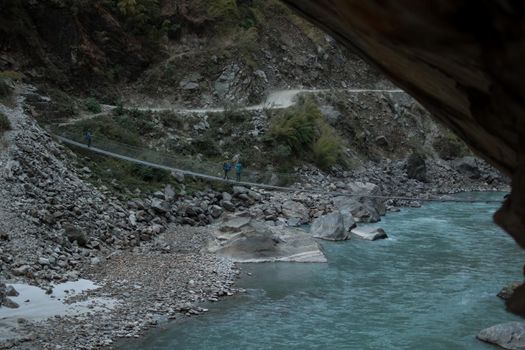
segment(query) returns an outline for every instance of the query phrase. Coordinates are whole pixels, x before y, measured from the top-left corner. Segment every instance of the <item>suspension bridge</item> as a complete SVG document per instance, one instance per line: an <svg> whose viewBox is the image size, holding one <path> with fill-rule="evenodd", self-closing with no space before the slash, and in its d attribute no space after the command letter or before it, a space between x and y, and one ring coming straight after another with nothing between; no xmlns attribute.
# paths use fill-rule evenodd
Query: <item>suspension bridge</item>
<svg viewBox="0 0 525 350"><path fill-rule="evenodd" d="M501 203L501 200L484 200L464 198L438 197L414 197L371 195L365 195L358 193L351 193L344 191L330 191L323 189L302 188L282 186L270 184L270 180L283 180L282 177L291 178L290 174L275 173L271 172L244 171L243 176L254 181L236 181L219 176L221 164L199 161L189 158L178 157L146 148L128 145L109 140L102 140L95 142L90 146L78 140L73 139L64 134L60 135L52 134L55 138L61 142L87 151L149 167L182 174L200 179L269 190L296 193L306 193L337 197L341 196L388 200L428 202L487 203Z"/></svg>

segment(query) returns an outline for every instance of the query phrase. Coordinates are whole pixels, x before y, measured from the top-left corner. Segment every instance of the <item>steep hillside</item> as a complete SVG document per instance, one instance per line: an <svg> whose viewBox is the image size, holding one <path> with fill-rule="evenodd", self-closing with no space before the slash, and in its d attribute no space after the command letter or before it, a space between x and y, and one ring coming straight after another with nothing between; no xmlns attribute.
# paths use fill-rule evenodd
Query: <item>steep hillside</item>
<svg viewBox="0 0 525 350"><path fill-rule="evenodd" d="M430 119L428 113L405 93L395 91L395 87L351 52L336 44L332 38L298 17L278 1L189 0L146 0L131 2L120 0L91 1L69 0L49 1L23 3L8 1L2 4L2 35L0 65L3 76L37 83L49 99L28 98L32 113L40 123L80 136L87 130L94 131L99 140L103 138L197 159L210 167L236 155L241 157L250 170L291 173L304 164L313 164L325 170L354 170L370 162L403 159L415 153L429 159L450 161L471 154L461 142ZM271 92L292 89L323 89L298 100L299 104L288 109L271 110L270 106L248 111L241 108L262 103ZM201 108L220 107L220 111L182 112L184 108ZM118 106L110 115L97 113L114 107L102 106L102 102ZM161 114L154 111L160 108L166 108ZM140 113L132 107L141 107Z"/></svg>

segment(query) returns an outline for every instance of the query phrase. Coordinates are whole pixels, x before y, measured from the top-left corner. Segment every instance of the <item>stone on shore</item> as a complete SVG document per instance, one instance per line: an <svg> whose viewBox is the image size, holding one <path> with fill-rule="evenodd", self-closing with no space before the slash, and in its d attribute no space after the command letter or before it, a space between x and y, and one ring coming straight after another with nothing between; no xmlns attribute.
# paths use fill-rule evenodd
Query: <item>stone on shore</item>
<svg viewBox="0 0 525 350"><path fill-rule="evenodd" d="M230 212L235 212L236 208L234 204L232 202L228 201L223 201L222 203L222 207L226 210Z"/></svg>
<svg viewBox="0 0 525 350"><path fill-rule="evenodd" d="M302 203L290 200L287 200L282 205L282 212L284 216L288 219L295 218L299 219L305 223L309 221L309 211Z"/></svg>
<svg viewBox="0 0 525 350"><path fill-rule="evenodd" d="M310 234L298 229L283 227L270 226L264 223L251 220L247 225L243 226L241 231L228 235L218 228L213 234L214 238L208 243L208 250L213 253L230 258L236 262L248 263L269 262L308 262L323 263L327 261L319 245Z"/></svg>
<svg viewBox="0 0 525 350"><path fill-rule="evenodd" d="M525 323L517 322L509 322L507 323L500 324L484 329L478 333L477 338L482 341L497 345L505 349L517 350L520 349L525 349Z"/></svg>
<svg viewBox="0 0 525 350"><path fill-rule="evenodd" d="M365 227L360 227L362 228L355 228L351 230L351 235L357 238L372 241L389 238L385 232L382 228Z"/></svg>
<svg viewBox="0 0 525 350"><path fill-rule="evenodd" d="M13 309L19 308L19 304L18 304L9 298L7 296L2 302L2 306Z"/></svg>
<svg viewBox="0 0 525 350"><path fill-rule="evenodd" d="M338 211L319 217L313 223L311 227L310 232L314 238L318 238L326 240L339 241L346 240L350 238L349 230L345 227L343 214Z"/></svg>
<svg viewBox="0 0 525 350"><path fill-rule="evenodd" d="M5 290L5 295L9 297L14 297L19 296L19 292L11 285L9 287L8 285L6 289Z"/></svg>

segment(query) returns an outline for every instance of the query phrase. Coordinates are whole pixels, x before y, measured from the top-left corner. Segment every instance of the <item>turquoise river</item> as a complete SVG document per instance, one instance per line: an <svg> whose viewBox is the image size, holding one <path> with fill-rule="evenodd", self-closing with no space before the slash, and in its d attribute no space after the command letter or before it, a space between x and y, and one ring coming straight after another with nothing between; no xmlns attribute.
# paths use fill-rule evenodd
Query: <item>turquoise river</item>
<svg viewBox="0 0 525 350"><path fill-rule="evenodd" d="M378 224L386 230L390 238L382 241L371 242L355 239L340 243L322 242L328 260L328 264L251 264L242 266L243 275L237 286L248 289L248 293L205 306L210 309L205 315L167 324L151 331L141 340L122 344L122 349L174 349L178 350L191 349L383 349L491 349L495 347L476 341L475 336L479 330L498 323L520 319L505 311L503 301L495 296L506 283L522 279L521 271L524 255L513 241L492 223L491 217L498 203L429 203L418 209L409 208L388 215ZM502 199L503 193L463 194L484 199Z"/></svg>

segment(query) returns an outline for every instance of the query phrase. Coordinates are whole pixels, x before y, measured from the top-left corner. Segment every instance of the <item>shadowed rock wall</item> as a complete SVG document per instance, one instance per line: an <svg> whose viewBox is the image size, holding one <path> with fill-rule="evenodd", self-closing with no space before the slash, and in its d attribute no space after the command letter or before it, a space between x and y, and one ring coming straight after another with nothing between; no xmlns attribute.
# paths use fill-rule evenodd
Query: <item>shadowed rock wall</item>
<svg viewBox="0 0 525 350"><path fill-rule="evenodd" d="M434 116L467 142L472 149L512 178L512 193L495 216L496 222L509 232L521 247L525 248L525 67L525 2L518 0L462 0L435 0L431 1L409 0L369 0L282 0L305 17L320 25L341 42L381 69L397 84L419 100Z"/></svg>

